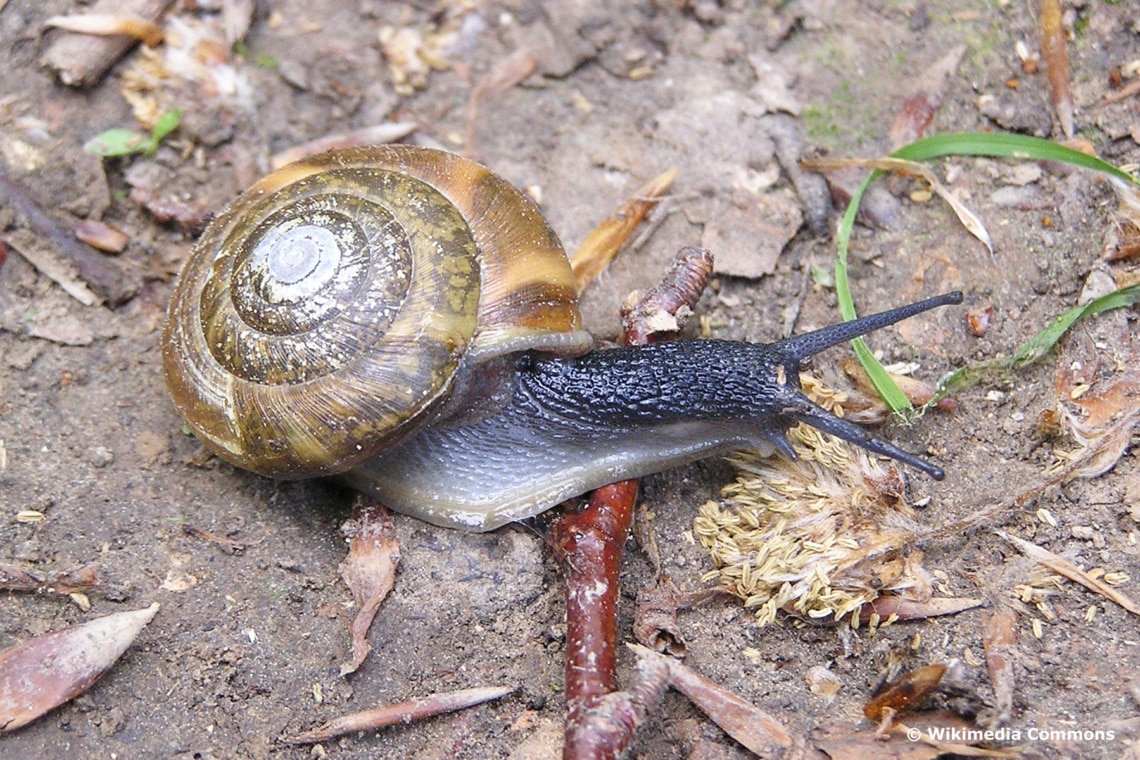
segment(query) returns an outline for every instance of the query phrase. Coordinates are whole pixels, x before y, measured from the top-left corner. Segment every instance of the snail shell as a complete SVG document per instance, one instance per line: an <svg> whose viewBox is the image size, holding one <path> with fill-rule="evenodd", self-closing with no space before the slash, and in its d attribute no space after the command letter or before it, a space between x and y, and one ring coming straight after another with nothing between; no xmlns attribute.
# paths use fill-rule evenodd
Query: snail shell
<svg viewBox="0 0 1140 760"><path fill-rule="evenodd" d="M259 181L214 221L193 250L172 297L162 349L166 375L176 406L201 440L219 456L239 466L275 478L311 477L344 472L411 435L438 411L455 384L460 368L529 349L571 355L589 350L592 340L581 328L573 279L562 245L532 202L508 183L478 164L448 153L402 146L344 150L291 164Z"/></svg>
<svg viewBox="0 0 1140 760"><path fill-rule="evenodd" d="M826 348L934 307L962 301L956 292L767 345L724 341L684 341L594 352L591 337L581 329L570 265L554 233L530 200L484 167L448 153L402 146L336 151L294 164L265 177L218 217L192 251L174 291L163 341L164 368L174 403L205 446L237 466L278 479L335 475L400 511L440 525L483 531L537 513L591 488L746 446L794 454L784 435L789 426L801 421L941 478L942 470L817 407L797 385L800 361Z"/></svg>

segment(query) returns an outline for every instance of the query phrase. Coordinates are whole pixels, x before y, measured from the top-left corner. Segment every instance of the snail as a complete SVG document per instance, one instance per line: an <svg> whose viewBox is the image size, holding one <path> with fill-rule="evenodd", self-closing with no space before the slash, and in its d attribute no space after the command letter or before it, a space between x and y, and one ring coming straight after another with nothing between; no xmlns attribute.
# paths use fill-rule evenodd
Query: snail
<svg viewBox="0 0 1140 760"><path fill-rule="evenodd" d="M827 348L937 306L962 302L956 292L770 344L709 340L683 340L633 348L598 350L582 327L569 262L554 232L529 198L483 166L446 152L407 146L343 149L300 161L263 178L214 220L192 251L175 287L161 344L165 374L175 405L197 437L215 454L239 467L281 480L333 475L401 512L444 526L485 531L538 513L605 483L636 477L735 449L752 448L794 456L784 432L800 421L941 479L942 469L812 404L799 389L798 373L802 360Z"/></svg>

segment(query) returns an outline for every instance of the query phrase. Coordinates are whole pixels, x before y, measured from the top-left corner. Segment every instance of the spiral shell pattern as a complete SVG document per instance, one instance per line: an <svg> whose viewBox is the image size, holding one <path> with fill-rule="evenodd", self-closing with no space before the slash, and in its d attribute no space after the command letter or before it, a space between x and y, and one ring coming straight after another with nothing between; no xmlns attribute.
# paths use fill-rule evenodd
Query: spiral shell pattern
<svg viewBox="0 0 1140 760"><path fill-rule="evenodd" d="M340 473L405 439L431 417L455 383L455 373L496 355L530 349L575 353L588 349L589 337L580 331L572 278L561 246L532 203L505 181L475 163L438 151L397 146L333 152L283 168L256 184L215 220L191 253L173 295L163 342L164 367L175 403L199 438L224 458L244 468L281 479Z"/></svg>

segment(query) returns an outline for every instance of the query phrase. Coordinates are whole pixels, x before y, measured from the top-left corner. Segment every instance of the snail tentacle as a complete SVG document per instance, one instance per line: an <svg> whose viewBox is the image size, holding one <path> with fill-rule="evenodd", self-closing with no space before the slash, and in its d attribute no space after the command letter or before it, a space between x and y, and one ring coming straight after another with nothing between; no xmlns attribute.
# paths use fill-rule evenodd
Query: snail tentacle
<svg viewBox="0 0 1140 760"><path fill-rule="evenodd" d="M275 478L339 476L399 510L438 524L481 530L526 517L604 483L642 475L738 448L754 447L794 456L785 431L799 420L939 477L940 469L822 410L801 394L797 373L802 360L824 348L941 304L961 302L955 293L768 345L704 340L596 352L581 325L573 273L557 237L532 200L481 165L452 154L406 145L338 150L294 163L262 179L216 218L193 249L174 290L162 344L165 373L175 405L200 440L220 457L240 467Z"/></svg>
<svg viewBox="0 0 1140 760"><path fill-rule="evenodd" d="M502 377L513 384L509 393L488 394L505 400L501 407L439 420L402 445L346 475L347 481L401 510L414 509L418 517L443 525L484 531L538 513L570 497L611 482L644 475L739 448L756 448L796 456L785 436L788 428L800 421L880 455L890 457L941 480L942 469L822 409L803 395L798 378L799 363L807 354L785 349L789 341L769 345L710 340L673 342L592 352L581 356L532 358ZM960 298L960 294L949 295L801 336L797 345L823 350L837 331L846 339Z"/></svg>

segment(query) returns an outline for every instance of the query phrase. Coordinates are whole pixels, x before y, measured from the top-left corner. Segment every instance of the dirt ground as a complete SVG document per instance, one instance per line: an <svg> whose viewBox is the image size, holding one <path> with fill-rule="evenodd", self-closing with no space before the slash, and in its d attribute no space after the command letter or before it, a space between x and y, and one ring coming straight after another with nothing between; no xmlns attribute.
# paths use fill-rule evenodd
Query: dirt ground
<svg viewBox="0 0 1140 760"><path fill-rule="evenodd" d="M95 564L101 581L87 613L61 595L0 595L0 647L94 617L159 602L162 610L116 667L87 694L0 741L0 754L14 758L305 758L325 755L277 741L338 714L465 686L513 685L511 697L462 713L323 745L336 759L550 757L562 726L565 622L561 580L535 525L471 536L396 516L402 559L398 579L370 634L375 650L358 674L341 679L351 598L338 576L351 493L322 482L276 483L206 458L177 416L163 384L157 345L172 281L203 220L267 170L269 155L308 140L390 120L418 124L409 140L467 151L514 183L541 192L541 206L569 249L641 184L670 166L679 170L668 212L643 247L623 255L585 298L583 313L596 336L615 334L617 306L629 290L652 285L679 246L705 243L729 265L761 268L722 272L699 306L715 337L767 341L837 321L834 292L811 285L809 266L830 267L835 245L800 224L805 209L775 157L773 123L796 126L809 153L870 156L882 153L898 109L932 67L963 45L929 132L1000 129L1057 137L1045 75L1025 72L1015 46L1039 53L1035 3L876 0L636 2L261 2L233 69L233 92L167 82L156 96L158 108L183 107L183 125L154 156L99 161L81 146L105 128L138 125L122 93L140 62L136 52L89 89L65 88L40 62L54 37L43 22L86 3L15 0L0 4L0 150L6 171L60 222L98 218L126 232L130 242L115 262L137 291L119 306L83 306L34 269L20 252L46 246L8 204L0 208L0 236L10 247L0 273L0 561L42 571ZM1135 615L1068 581L1052 589L1050 617L1010 595L1032 567L993 532L1001 527L1078 563L1128 575L1120 590L1135 597L1140 570L1140 468L1133 450L1104 475L1049 489L1029 504L1001 509L972 531L953 530L921 547L940 596L982 597L987 608L867 631L782 621L761 629L735 599L722 597L681 615L690 666L766 710L801 735L861 718L861 707L891 653L916 645L913 663L954 662L965 701L983 705L994 697L983 654L983 623L996 604L1018 609L1012 727L1111 731L1113 739L1016 741L1027 757L1128 758L1140 730L1140 632ZM910 179L884 183L888 229L858 228L852 251L852 290L863 313L960 287L970 308L993 307L985 336L971 336L957 307L923 319L913 331L885 330L870 341L885 359L918 361L917 376L931 382L961 364L1009 353L1073 304L1090 279L1110 271L1100 259L1116 223L1112 188L1088 173L983 160L946 160L934 167L986 222L996 247L992 258L938 201L913 200ZM956 409L879 431L909 450L929 453L947 471L944 483L910 477L909 498L929 526L954 525L1031 483L1074 441L1041 432L1043 414L1056 406L1055 378L1063 358L1056 352L1034 367L963 391ZM1068 2L1077 133L1117 166L1140 160L1137 99L1101 106L1111 74L1140 56L1140 30L1134 2ZM665 570L682 589L699 589L712 560L690 537L697 508L734 477L729 465L713 460L644 479ZM640 730L633 757L738 759L749 754L675 692ZM380 49L383 28L447 36L439 67L398 83ZM1137 328L1134 308L1076 328L1088 346L1126 358ZM533 76L467 111L474 84L519 50L538 61ZM647 556L631 542L623 571L622 637L628 639L634 596L654 578ZM841 686L834 699L812 694L805 679L816 665L831 669ZM245 544L237 553L185 531L186 525ZM184 10L182 18L217 26L217 16ZM816 360L821 369L843 358L838 349ZM44 513L40 522L17 521L22 509Z"/></svg>

